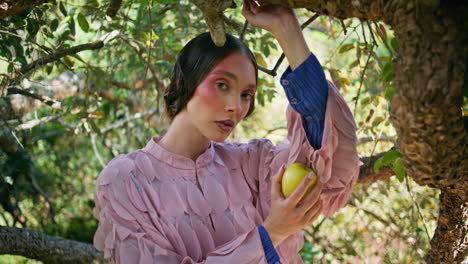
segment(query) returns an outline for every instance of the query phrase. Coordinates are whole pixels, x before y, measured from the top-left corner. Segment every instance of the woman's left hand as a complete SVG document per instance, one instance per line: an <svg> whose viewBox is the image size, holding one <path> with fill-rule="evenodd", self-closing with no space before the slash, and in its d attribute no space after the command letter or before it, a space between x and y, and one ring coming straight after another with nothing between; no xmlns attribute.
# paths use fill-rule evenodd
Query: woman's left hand
<svg viewBox="0 0 468 264"><path fill-rule="evenodd" d="M274 5L267 3L263 0L254 1L252 0L244 0L243 3L242 14L252 26L258 27L266 30L276 35L281 33L281 31L287 31L289 27L296 27L299 25L295 14L293 10L279 5Z"/></svg>

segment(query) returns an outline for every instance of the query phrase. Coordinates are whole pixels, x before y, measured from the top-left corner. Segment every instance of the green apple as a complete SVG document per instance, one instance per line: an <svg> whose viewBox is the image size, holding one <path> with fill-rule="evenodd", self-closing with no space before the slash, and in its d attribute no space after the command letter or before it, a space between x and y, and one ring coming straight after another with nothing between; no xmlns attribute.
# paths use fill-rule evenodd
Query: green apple
<svg viewBox="0 0 468 264"><path fill-rule="evenodd" d="M286 169L283 175L282 180L282 191L285 197L289 197L305 177L311 172L313 172L313 170L301 163L293 163ZM315 185L317 181L317 176L314 172L314 175L309 184L306 192L303 197L305 197L311 192Z"/></svg>

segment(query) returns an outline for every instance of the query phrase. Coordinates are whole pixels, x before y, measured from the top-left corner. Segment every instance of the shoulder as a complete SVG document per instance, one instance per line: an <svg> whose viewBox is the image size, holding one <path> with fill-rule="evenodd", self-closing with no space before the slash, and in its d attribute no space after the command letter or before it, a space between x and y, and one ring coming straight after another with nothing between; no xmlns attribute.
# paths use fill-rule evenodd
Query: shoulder
<svg viewBox="0 0 468 264"><path fill-rule="evenodd" d="M130 176L134 175L139 164L144 163L149 158L149 154L141 149L125 154L121 154L110 160L106 166L101 172L98 177L96 181L96 185L106 185L112 182L119 181L126 181Z"/></svg>

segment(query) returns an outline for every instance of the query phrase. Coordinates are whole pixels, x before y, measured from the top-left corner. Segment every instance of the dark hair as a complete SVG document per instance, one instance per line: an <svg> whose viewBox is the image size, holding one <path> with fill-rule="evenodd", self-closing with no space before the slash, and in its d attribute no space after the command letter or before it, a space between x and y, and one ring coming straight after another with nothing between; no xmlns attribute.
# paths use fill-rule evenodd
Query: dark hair
<svg viewBox="0 0 468 264"><path fill-rule="evenodd" d="M255 70L256 80L258 79L258 68L255 57L248 47L239 39L227 33L225 45L221 47L215 46L208 31L199 35L187 43L178 55L177 60L172 71L171 84L164 90L165 113L171 122L178 113L185 108L188 102L192 97L197 87L211 70L224 58L234 53L239 51L245 54L250 60L254 66ZM255 107L255 100L253 97L248 111L245 117L249 116L253 111Z"/></svg>

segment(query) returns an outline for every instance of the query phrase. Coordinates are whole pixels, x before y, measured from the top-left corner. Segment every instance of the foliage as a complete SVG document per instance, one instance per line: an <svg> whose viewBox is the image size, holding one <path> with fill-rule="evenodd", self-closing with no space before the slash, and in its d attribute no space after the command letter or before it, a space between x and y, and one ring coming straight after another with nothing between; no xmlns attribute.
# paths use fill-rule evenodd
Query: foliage
<svg viewBox="0 0 468 264"><path fill-rule="evenodd" d="M207 29L200 11L187 1L151 0L126 0L115 18L106 17L107 0L58 1L21 12L0 22L0 73L3 77L2 85L21 76L20 71L27 64L59 50L105 38L105 48L66 56L37 70L17 85L32 92L54 98L62 103L60 108L43 105L24 108L24 115L3 110L0 131L40 118L60 114L60 118L26 129L13 131L14 141L21 150L16 156L0 150L0 193L9 199L2 203L0 224L22 226L75 240L91 243L97 223L93 216L94 181L105 163L117 155L142 147L152 136L163 134L168 126L162 116L162 89L168 84L172 65L178 52L188 40ZM348 206L329 219L321 219L307 230L306 242L301 254L307 263L320 260L325 263L360 263L364 261L392 263L416 263L421 261L429 244L425 229L434 230L437 192L417 186L406 178L397 151L382 157L380 165L391 163L400 180L373 184L369 186L358 185ZM359 154L364 157L388 150L394 144L390 141L381 141L382 137L395 138L395 133L389 121L388 106L394 90L392 60L398 53L392 32L383 24L370 24L354 19L343 21L322 17L305 30L310 47L322 63L328 78L337 85L355 115L359 138L371 137L371 141L359 144ZM257 99L258 108L229 139L243 142L256 137L267 137L277 144L286 137L284 113L287 102L278 85L278 79L261 72ZM256 55L260 65L272 69L280 53L272 35L261 30L249 27L244 40ZM239 8L226 12L227 17L242 27L243 21ZM9 104L17 104L21 95L2 98L0 107L5 110ZM19 208L24 221L16 222L13 211L7 210L6 205ZM302 21L313 15L309 12L297 11ZM238 30L228 26L227 31L238 36ZM81 80L71 86L65 86L74 78ZM57 89L52 83L64 79ZM1 262L10 261L11 257L2 257ZM15 158L19 163L18 167L11 161ZM133 117L140 113L142 117Z"/></svg>

